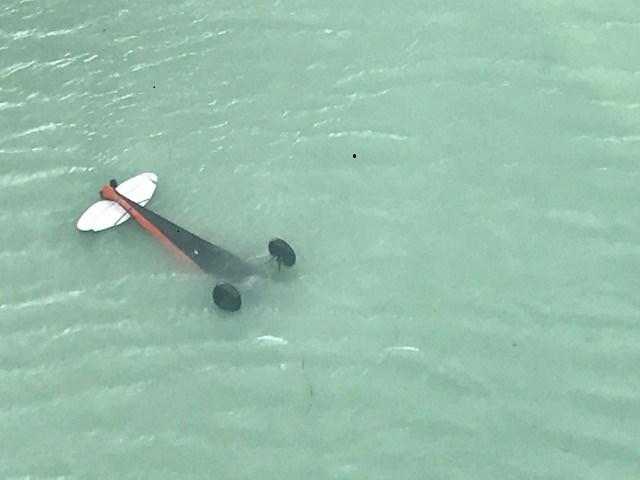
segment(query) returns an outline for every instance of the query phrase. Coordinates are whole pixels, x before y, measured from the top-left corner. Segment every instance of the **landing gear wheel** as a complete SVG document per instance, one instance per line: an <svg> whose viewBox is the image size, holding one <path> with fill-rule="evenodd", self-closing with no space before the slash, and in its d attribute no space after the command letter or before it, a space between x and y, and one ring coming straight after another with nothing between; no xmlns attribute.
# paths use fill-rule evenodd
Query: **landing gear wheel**
<svg viewBox="0 0 640 480"><path fill-rule="evenodd" d="M268 246L268 250L271 256L278 262L278 268L280 271L281 265L285 265L286 267L290 267L294 265L296 261L296 255L294 251L290 245L285 241L281 239L274 239L269 242Z"/></svg>
<svg viewBox="0 0 640 480"><path fill-rule="evenodd" d="M236 311L240 309L241 305L241 297L239 291L232 285L228 283L221 284L217 284L212 291L212 297L215 305L221 309L227 311Z"/></svg>

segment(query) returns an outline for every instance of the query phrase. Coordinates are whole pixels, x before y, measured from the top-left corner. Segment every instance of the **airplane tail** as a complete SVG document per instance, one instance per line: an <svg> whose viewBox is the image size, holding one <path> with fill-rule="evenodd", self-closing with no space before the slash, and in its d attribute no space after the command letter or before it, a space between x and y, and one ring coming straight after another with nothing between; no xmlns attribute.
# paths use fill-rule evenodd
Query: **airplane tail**
<svg viewBox="0 0 640 480"><path fill-rule="evenodd" d="M77 228L82 231L101 231L123 223L131 217L117 202L110 200L102 200L93 204L82 214L77 223ZM157 185L157 176L152 173L143 173L125 181L116 187L117 192L142 206L146 205L153 195Z"/></svg>

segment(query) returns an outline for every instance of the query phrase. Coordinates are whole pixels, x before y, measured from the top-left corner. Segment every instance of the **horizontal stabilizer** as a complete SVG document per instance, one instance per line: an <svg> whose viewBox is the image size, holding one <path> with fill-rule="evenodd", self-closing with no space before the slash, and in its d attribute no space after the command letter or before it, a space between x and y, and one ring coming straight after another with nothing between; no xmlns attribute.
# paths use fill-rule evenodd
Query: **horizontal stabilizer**
<svg viewBox="0 0 640 480"><path fill-rule="evenodd" d="M77 228L82 231L101 231L120 224L130 218L130 215L116 202L108 200L101 200L90 206L82 215L77 223ZM127 180L118 186L116 189L119 193L134 202L142 206L146 205L153 195L156 188L157 176L152 173L143 173Z"/></svg>

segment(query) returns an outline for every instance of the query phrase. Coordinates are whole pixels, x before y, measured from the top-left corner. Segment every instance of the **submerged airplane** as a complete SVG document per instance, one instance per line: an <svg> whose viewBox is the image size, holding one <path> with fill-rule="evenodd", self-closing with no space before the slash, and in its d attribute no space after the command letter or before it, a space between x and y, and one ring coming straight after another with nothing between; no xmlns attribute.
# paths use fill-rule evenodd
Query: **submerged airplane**
<svg viewBox="0 0 640 480"><path fill-rule="evenodd" d="M212 292L213 301L221 310L236 311L241 307L241 297L239 291L231 282L241 282L257 274L257 268L234 254L201 238L158 215L145 207L155 191L157 184L157 176L152 173L143 173L127 180L119 185L114 179L100 189L100 195L104 199L93 204L82 214L77 223L77 228L82 231L101 231L123 223L131 217L141 226L158 239L164 246L184 260L204 272L224 281L216 285ZM282 266L291 267L296 263L296 254L287 242L281 239L272 239L268 245L268 251L272 258L276 260L279 270Z"/></svg>

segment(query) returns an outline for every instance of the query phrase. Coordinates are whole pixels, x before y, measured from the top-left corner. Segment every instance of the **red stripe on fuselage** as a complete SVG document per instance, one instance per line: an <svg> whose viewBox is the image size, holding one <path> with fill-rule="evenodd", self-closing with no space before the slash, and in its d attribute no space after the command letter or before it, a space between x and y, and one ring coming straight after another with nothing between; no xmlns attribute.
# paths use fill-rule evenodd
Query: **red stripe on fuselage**
<svg viewBox="0 0 640 480"><path fill-rule="evenodd" d="M170 251L190 264L202 271L199 265L192 260L176 245L166 236L150 221L140 212L130 205L130 201L121 195L112 187L108 185L104 185L101 190L101 194L104 199L115 201L142 227L159 240Z"/></svg>

